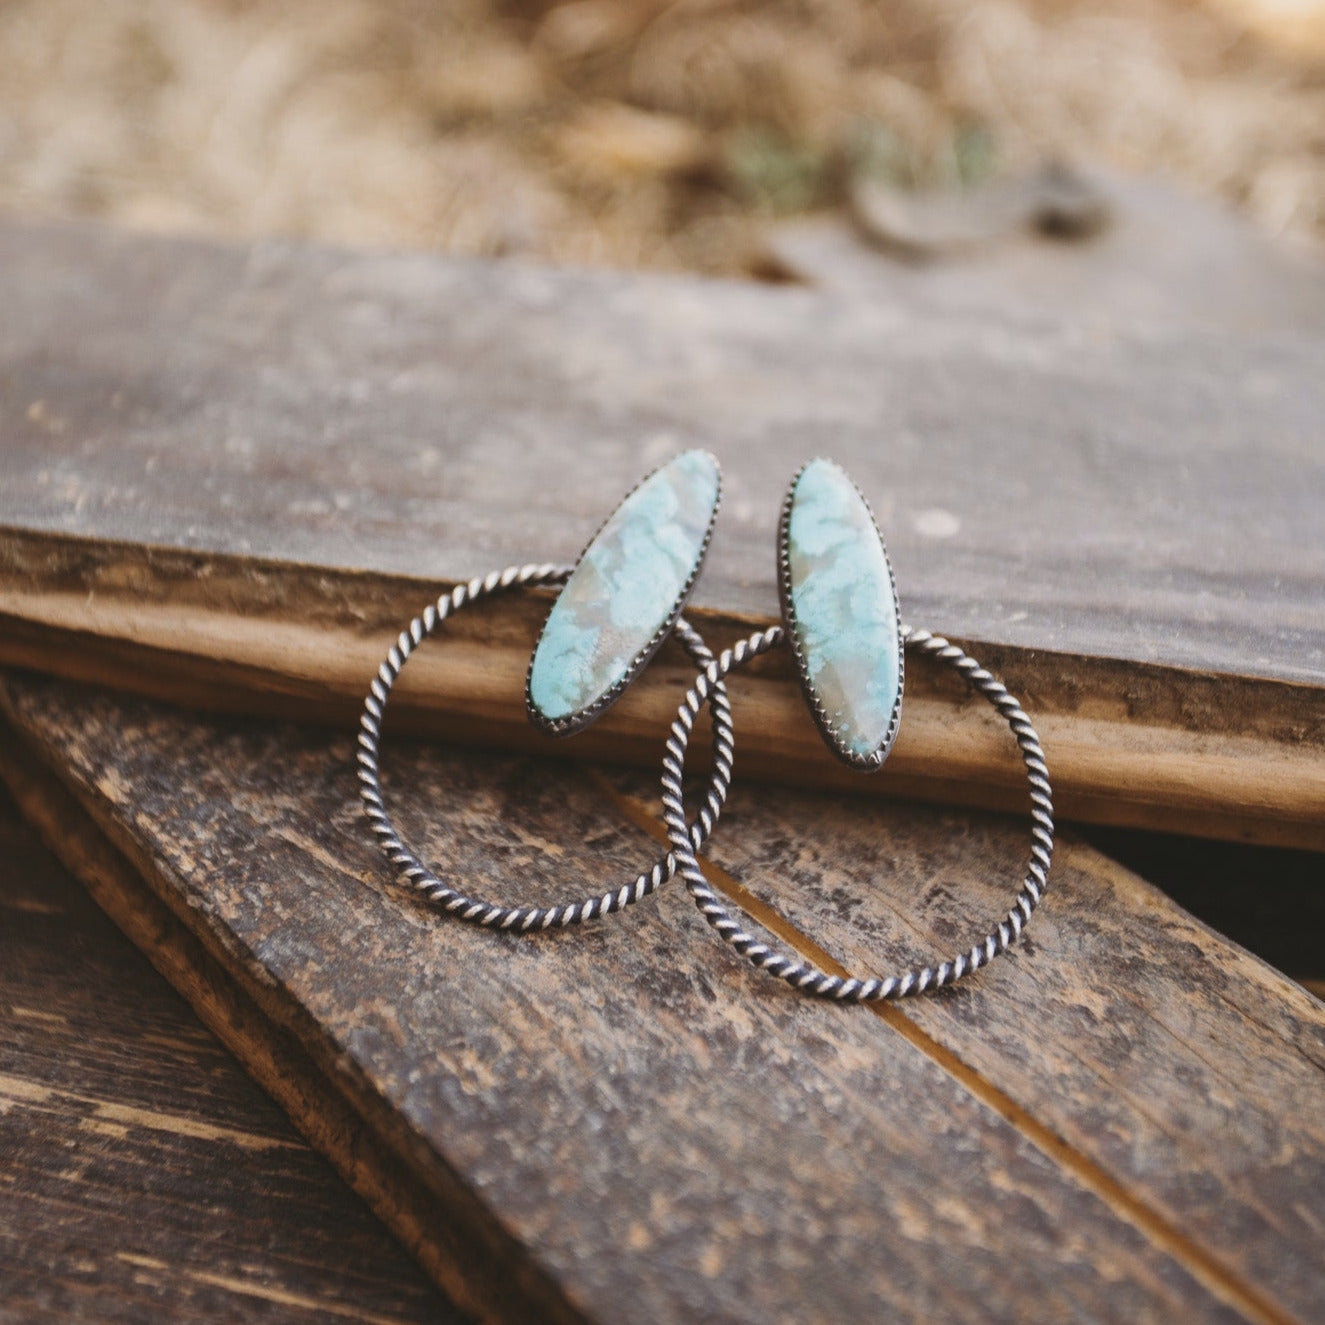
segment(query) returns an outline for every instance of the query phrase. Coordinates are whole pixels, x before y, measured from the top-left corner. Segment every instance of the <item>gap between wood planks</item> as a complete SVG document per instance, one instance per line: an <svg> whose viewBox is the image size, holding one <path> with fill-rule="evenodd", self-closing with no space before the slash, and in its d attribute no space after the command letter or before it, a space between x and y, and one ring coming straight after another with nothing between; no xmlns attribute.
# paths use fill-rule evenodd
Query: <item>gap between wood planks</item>
<svg viewBox="0 0 1325 1325"><path fill-rule="evenodd" d="M1080 1152L948 1048L923 1030L895 1003L871 1003L866 1008L937 1065L980 1102L989 1107L1055 1163L1065 1169L1109 1207L1186 1267L1207 1289L1262 1325L1296 1325L1296 1320L1124 1186L1095 1161ZM709 881L763 927L827 972L843 976L853 974L829 953L708 858L700 857ZM663 844L668 842L665 826L644 802L617 789L605 775L593 767L586 769L591 780L625 818ZM1090 846L1069 841L1058 843L1058 855L1097 854Z"/></svg>

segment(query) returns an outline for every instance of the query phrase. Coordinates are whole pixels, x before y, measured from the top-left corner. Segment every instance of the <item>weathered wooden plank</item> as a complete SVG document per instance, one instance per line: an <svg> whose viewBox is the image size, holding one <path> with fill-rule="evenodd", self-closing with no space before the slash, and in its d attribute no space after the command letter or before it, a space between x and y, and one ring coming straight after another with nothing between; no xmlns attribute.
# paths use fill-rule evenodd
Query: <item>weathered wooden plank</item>
<svg viewBox="0 0 1325 1325"><path fill-rule="evenodd" d="M1325 1204L1325 1125L1319 1098L1325 1079L1325 1008L1306 991L1157 896L1148 883L1070 838L1055 855L1059 904L1026 935L1019 959L941 997L909 1002L904 1014L917 1028L1067 1144L1247 1282L1276 1285L1277 1300L1308 1317L1320 1307L1325 1274L1320 1237ZM1024 869L1028 833L1024 824L906 806L873 807L821 794L770 790L739 798L707 852L735 894L752 900L754 917L776 918L794 948L857 974L885 973L940 959L967 946L1005 911ZM626 792L626 808L643 823L652 804Z"/></svg>
<svg viewBox="0 0 1325 1325"><path fill-rule="evenodd" d="M393 632L439 585L515 560L569 558L640 470L686 443L709 444L727 464L727 505L698 599L700 618L718 630L774 611L772 535L781 486L815 450L838 455L874 496L897 566L906 616L977 645L1042 716L1068 812L1093 819L1319 847L1325 843L1325 620L1317 589L1325 573L1325 468L1317 445L1325 355L1320 339L1112 328L1083 333L1059 322L935 314L918 298L880 302L654 277L627 278L268 245L250 250L132 238L101 229L7 227L0 234L8 317L0 331L0 658L83 677L257 710L297 699L303 713L343 713ZM1003 804L1015 770L941 690L938 704L913 703L893 767L911 792ZM527 608L503 604L486 613L472 666L446 661L412 692L422 710L484 715L469 732L490 743L520 739L520 692L497 682L523 673ZM782 682L746 748L797 782L832 778ZM602 728L596 748L635 758L629 724Z"/></svg>
<svg viewBox="0 0 1325 1325"><path fill-rule="evenodd" d="M17 1321L182 1319L292 1321L318 1314L351 1322L460 1320L412 1262L122 935L20 821L12 801L0 792L0 1237L0 1316Z"/></svg>
<svg viewBox="0 0 1325 1325"><path fill-rule="evenodd" d="M1026 1027L1017 1051L1029 1064L1004 1084L961 1052L960 1023L987 999L1040 1008L1040 1023L1085 1036L1081 1006L1105 1006L1123 979L1141 983L1183 935L1223 962L1231 949L1084 847L1068 854L1035 942L1001 964L998 985L879 1016L813 1004L771 985L720 949L685 897L674 890L609 924L528 941L441 921L388 882L359 820L347 737L212 721L50 682L10 681L10 715L30 748L56 761L65 788L233 983L273 1022L293 1029L320 1083L299 1107L350 1107L387 1147L411 1158L416 1200L487 1211L496 1242L537 1270L516 1306L483 1301L481 1266L468 1275L469 1305L492 1318L559 1309L596 1319L750 1319L871 1317L882 1307L958 1319L1313 1319L1319 1312L1294 1226L1248 1227L1268 1254L1278 1240L1292 1276L1270 1275L1190 1219L1189 1199L1228 1201L1231 1221L1250 1199L1218 1170L1201 1191L1166 1203L1154 1176L1121 1146L1086 1148L1093 1127L1121 1137L1140 1124L1136 1097L1063 1098L1054 1114L1033 1074L1042 1027ZM644 832L612 816L607 785L578 768L398 743L387 776L402 822L443 872L544 900L632 869L650 850ZM1003 861L1006 830L978 816L890 813L874 819L871 851L914 880L938 863L963 880ZM1256 1093L1235 1123L1293 1151L1248 1150L1243 1180L1272 1173L1277 1196L1319 1220L1322 1140L1310 1114L1293 1122ZM1290 1108L1320 1086L1325 1012L1298 990L1293 1037L1273 1013L1243 1032L1228 1072L1254 1074L1272 1057ZM1140 930L1118 967L1085 967L1073 988L1061 989L1062 949L1108 931L1121 938ZM1191 1147L1209 1139L1210 1115L1173 1109L1166 1125ZM922 920L964 921L968 902L942 887L926 902ZM1239 978L1271 999L1286 997L1283 979L1242 955ZM721 833L748 841L758 798L741 796ZM1216 1039L1236 1008L1190 989ZM227 1032L242 1056L252 1031L242 1025ZM49 817L50 795L31 795L29 810ZM345 1163L344 1139L329 1135L326 1148ZM814 846L776 830L789 852ZM436 1260L453 1267L464 1237ZM1219 1144L1247 1143L1251 1136L1233 1129Z"/></svg>
<svg viewBox="0 0 1325 1325"><path fill-rule="evenodd" d="M9 561L11 584L51 577L53 592L0 591L0 657L85 680L149 693L193 706L348 724L355 720L366 684L401 627L436 587L411 580L130 546L94 549L43 536ZM1176 693L1173 673L1153 666L1074 658L981 645L978 653L1030 707L1051 756L1057 803L1067 817L1325 849L1325 708L1309 686L1186 673ZM864 784L829 756L806 713L788 661L779 654L751 672L753 694L739 736L747 776L1018 809L1024 796L1023 777L1004 728L951 678L913 674L899 741L882 775ZM522 696L528 657L548 604L543 595L496 599L450 622L445 639L418 653L396 689L392 720L451 739L525 749L548 749L525 719ZM560 746L569 754L655 765L656 733L669 723L691 677L689 659L670 645L631 692L595 727ZM729 642L751 625L722 613L700 615L714 642Z"/></svg>
<svg viewBox="0 0 1325 1325"><path fill-rule="evenodd" d="M1325 557L1318 517L1325 476L1318 440L1325 395L1325 346L1318 340L1115 328L1082 338L1057 323L929 314L916 301L870 304L800 290L267 245L235 247L140 238L96 228L7 225L3 232L5 483L0 514L4 525L449 579L507 560L571 558L642 467L671 455L681 438L711 446L729 467L725 518L698 601L732 611L767 613L773 581L772 535L784 483L808 454L836 453L874 497L910 615L970 639L1316 683L1325 671L1325 628L1318 593Z"/></svg>

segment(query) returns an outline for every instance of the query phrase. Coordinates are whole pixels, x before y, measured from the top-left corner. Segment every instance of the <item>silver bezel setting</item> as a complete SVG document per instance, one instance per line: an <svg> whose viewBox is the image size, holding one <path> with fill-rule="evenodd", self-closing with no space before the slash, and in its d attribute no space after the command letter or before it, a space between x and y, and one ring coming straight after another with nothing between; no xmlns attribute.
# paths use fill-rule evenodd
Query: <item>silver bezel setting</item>
<svg viewBox="0 0 1325 1325"><path fill-rule="evenodd" d="M571 735L590 726L619 698L649 662L671 633L685 608L702 569L711 541L722 499L722 470L717 458L706 451L717 472L717 489L707 528L694 564L667 617L652 637L633 658L626 671L612 687L586 708L559 719L549 719L538 711L532 699L531 684L534 661L556 601L551 608L531 654L525 682L526 713L531 723L536 729L555 737ZM682 452L645 474L620 500L589 539L571 570L572 575L617 512L641 487L678 458Z"/></svg>
<svg viewBox="0 0 1325 1325"><path fill-rule="evenodd" d="M791 591L791 574L789 558L789 522L797 484L808 466L821 458L835 464L829 457L814 457L797 471L787 489L780 514L778 540L778 584L781 615L787 639L794 658L802 690L815 722L827 745L840 760L859 771L876 772L881 768L891 750L899 728L905 681L905 638L901 622L901 609L891 560L870 503L854 480L845 475L864 505L881 548L888 572L897 622L898 692L885 736L880 746L867 755L858 755L846 747L811 683L807 661L801 649Z"/></svg>

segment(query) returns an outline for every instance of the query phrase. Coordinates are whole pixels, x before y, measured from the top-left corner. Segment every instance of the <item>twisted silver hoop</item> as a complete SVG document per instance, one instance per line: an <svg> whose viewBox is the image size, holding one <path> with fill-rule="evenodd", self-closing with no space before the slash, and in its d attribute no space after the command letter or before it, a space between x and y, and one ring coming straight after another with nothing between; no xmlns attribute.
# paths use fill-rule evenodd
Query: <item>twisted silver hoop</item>
<svg viewBox="0 0 1325 1325"><path fill-rule="evenodd" d="M524 932L562 927L617 912L651 894L676 872L676 857L669 851L631 883L581 901L551 907L507 906L468 896L435 876L401 840L384 806L379 771L381 725L393 685L414 650L452 614L479 599L517 588L559 585L571 574L569 566L532 565L514 566L474 579L439 597L399 635L373 679L360 721L357 758L361 801L379 847L403 880L446 912L480 926ZM681 830L688 846L696 850L707 838L719 818L730 781L734 742L730 705L721 681L710 686L705 695L712 700L713 763L709 789L693 823ZM673 631L699 669L714 663L713 655L697 632L683 619L678 619Z"/></svg>
<svg viewBox="0 0 1325 1325"><path fill-rule="evenodd" d="M807 994L843 1002L869 1002L903 997L950 985L989 962L1017 941L1047 888L1054 834L1052 794L1042 747L1026 714L1000 681L956 646L941 637L902 625L904 645L953 666L1007 721L1020 749L1030 784L1032 839L1029 867L1012 909L989 934L966 951L935 966L914 967L897 976L864 978L835 976L744 930L706 880L686 830L681 790L685 754L693 722L725 677L735 668L778 645L786 635L781 625L756 633L727 650L702 673L681 704L666 747L662 779L664 818L681 877L707 920L720 936L755 965Z"/></svg>

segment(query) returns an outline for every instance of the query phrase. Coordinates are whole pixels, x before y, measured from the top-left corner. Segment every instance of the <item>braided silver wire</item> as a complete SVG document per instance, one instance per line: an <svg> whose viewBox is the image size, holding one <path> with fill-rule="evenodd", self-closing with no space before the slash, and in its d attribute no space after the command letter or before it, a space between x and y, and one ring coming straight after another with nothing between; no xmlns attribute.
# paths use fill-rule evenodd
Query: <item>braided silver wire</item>
<svg viewBox="0 0 1325 1325"><path fill-rule="evenodd" d="M443 595L402 631L373 678L360 721L357 758L361 802L379 846L402 879L446 912L480 926L526 932L566 926L617 912L651 894L676 872L676 857L669 851L632 882L584 900L550 907L500 905L464 894L435 876L401 840L384 806L379 769L381 728L392 687L413 651L453 613L482 598L517 588L558 585L569 577L570 567L531 564L509 567L472 580ZM731 711L725 688L717 682L705 693L712 698L713 763L709 789L693 823L684 829L686 843L696 850L707 838L719 818L730 781L734 747ZM697 632L683 619L678 619L673 631L699 669L713 663L713 655Z"/></svg>
<svg viewBox="0 0 1325 1325"><path fill-rule="evenodd" d="M894 976L862 978L833 975L776 946L764 942L743 929L706 880L686 832L681 793L684 758L694 720L728 672L781 643L786 633L776 626L742 640L709 665L682 702L667 742L662 779L664 818L680 874L705 918L721 937L755 965L810 995L846 1002L867 1002L898 998L947 986L980 968L1017 941L1047 888L1054 834L1052 795L1043 749L1025 712L999 681L960 648L924 630L901 627L906 646L952 666L1005 717L1018 744L1029 779L1032 823L1030 860L1022 887L1005 919L969 949L935 966L916 967Z"/></svg>

